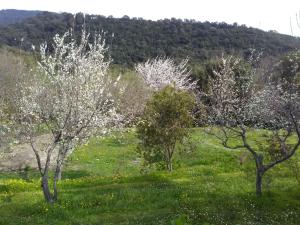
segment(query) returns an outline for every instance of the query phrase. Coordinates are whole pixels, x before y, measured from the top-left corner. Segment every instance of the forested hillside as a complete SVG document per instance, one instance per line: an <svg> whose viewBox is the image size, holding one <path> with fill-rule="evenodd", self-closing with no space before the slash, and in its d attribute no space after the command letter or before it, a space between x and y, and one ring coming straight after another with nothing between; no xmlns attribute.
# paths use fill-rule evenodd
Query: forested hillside
<svg viewBox="0 0 300 225"><path fill-rule="evenodd" d="M15 23L20 22L27 18L36 16L41 11L32 11L22 10L8 9L6 10L0 10L0 26L11 24Z"/></svg>
<svg viewBox="0 0 300 225"><path fill-rule="evenodd" d="M192 20L168 19L156 21L145 20L141 18L130 18L126 16L119 18L78 14L74 18L73 14L42 12L35 16L25 19L21 22L2 27L0 29L0 44L4 44L12 46L20 46L26 50L30 50L33 45L37 46L42 42L51 38L57 33L62 33L71 27L78 33L84 25L89 32L102 31L106 31L106 39L107 43L110 47L111 54L115 64L126 64L130 65L133 63L143 61L150 57L155 57L159 55L171 56L175 58L183 58L188 57L194 61L199 61L211 58L212 56L219 55L221 52L239 54L243 56L249 54L249 49L255 49L262 52L267 56L269 55L275 57L294 49L300 48L300 39L274 32L265 32L261 30L235 24L231 25L224 23L199 22ZM3 18L4 11L0 11L0 18Z"/></svg>

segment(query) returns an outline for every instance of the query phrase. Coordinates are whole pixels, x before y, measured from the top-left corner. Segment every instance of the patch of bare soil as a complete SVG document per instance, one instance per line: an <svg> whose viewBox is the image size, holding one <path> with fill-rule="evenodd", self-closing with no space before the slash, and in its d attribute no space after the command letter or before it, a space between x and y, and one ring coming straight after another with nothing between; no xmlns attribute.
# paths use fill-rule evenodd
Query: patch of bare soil
<svg viewBox="0 0 300 225"><path fill-rule="evenodd" d="M37 163L35 155L29 143L23 143L21 144L15 145L11 147L10 147L9 151L6 151L1 155L0 160L0 171L15 171L23 169L27 167L33 168L37 168ZM40 157L41 157L42 165L45 163L46 157L46 152L42 151L48 144L50 140L50 135L46 134L40 136L36 138L36 144L35 142L36 149L39 149ZM55 163L54 158L52 158L50 162ZM54 151L53 157L57 156L56 155Z"/></svg>

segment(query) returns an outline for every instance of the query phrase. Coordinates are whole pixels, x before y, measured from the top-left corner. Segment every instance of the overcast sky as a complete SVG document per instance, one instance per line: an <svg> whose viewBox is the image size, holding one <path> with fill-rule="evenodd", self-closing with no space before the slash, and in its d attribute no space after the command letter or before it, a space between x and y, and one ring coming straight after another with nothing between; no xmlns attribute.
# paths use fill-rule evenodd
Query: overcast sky
<svg viewBox="0 0 300 225"><path fill-rule="evenodd" d="M296 18L296 14L300 12L300 0L50 0L0 0L0 9L11 9L44 10L58 12L69 12L73 13L80 12L92 14L99 14L107 16L111 15L115 17L121 17L125 15L132 17L140 17L154 20L166 18L183 18L194 19L199 21L222 22L244 24L265 30L275 30L281 33L300 36L300 29L297 25Z"/></svg>

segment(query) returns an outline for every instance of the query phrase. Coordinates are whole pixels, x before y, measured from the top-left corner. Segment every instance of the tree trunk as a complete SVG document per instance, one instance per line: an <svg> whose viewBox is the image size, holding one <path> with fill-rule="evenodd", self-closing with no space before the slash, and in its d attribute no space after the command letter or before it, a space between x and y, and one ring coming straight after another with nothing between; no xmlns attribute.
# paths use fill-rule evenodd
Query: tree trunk
<svg viewBox="0 0 300 225"><path fill-rule="evenodd" d="M57 183L59 179L60 173L61 175L60 168L57 167L55 172L53 186L53 200L56 201L58 196Z"/></svg>
<svg viewBox="0 0 300 225"><path fill-rule="evenodd" d="M48 179L49 181L48 173L47 173L43 175L41 183L42 188L44 196L44 199L47 201L45 202L52 203L53 203L53 200L49 186L49 184Z"/></svg>
<svg viewBox="0 0 300 225"><path fill-rule="evenodd" d="M53 189L53 197L54 201L56 201L58 196L57 183L60 179L61 181L61 175L62 171L63 161L65 157L63 154L57 161L57 163L54 176Z"/></svg>
<svg viewBox="0 0 300 225"><path fill-rule="evenodd" d="M256 196L259 197L262 195L262 179L265 172L265 169L263 165L263 157L262 155L258 155L256 159Z"/></svg>
<svg viewBox="0 0 300 225"><path fill-rule="evenodd" d="M68 144L66 145L62 145L59 150L59 154L57 160L56 172L57 174L57 180L61 180L62 176L62 172L63 164L68 152L69 148Z"/></svg>
<svg viewBox="0 0 300 225"><path fill-rule="evenodd" d="M259 197L262 195L262 181L263 175L264 173L260 171L259 167L256 172L256 196Z"/></svg>
<svg viewBox="0 0 300 225"><path fill-rule="evenodd" d="M170 160L169 159L168 163L167 167L168 165L168 171L171 172L172 172L173 168L172 161Z"/></svg>
<svg viewBox="0 0 300 225"><path fill-rule="evenodd" d="M57 180L61 180L62 178L62 174L61 176L62 172L62 165L61 167L58 174L57 179Z"/></svg>
<svg viewBox="0 0 300 225"><path fill-rule="evenodd" d="M167 147L166 150L165 154L166 160L167 168L169 172L172 172L173 168L172 161L172 151L171 147Z"/></svg>

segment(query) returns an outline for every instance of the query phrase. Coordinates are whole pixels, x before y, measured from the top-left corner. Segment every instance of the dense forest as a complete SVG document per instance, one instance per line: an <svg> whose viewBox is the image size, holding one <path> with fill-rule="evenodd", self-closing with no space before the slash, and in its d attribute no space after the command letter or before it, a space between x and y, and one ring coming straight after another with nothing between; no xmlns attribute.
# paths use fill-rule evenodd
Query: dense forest
<svg viewBox="0 0 300 225"><path fill-rule="evenodd" d="M159 56L169 56L180 59L188 57L195 62L206 60L221 53L236 54L243 56L247 56L252 48L262 52L267 56L277 57L289 51L300 48L300 39L290 36L277 33L274 31L265 32L255 28L249 28L244 25L209 22L198 22L194 20L168 19L156 21L145 20L141 18L130 18L126 16L118 18L90 15L62 13L41 12L35 16L35 10L29 15L33 16L23 19L20 23L15 23L0 27L0 44L5 45L20 47L26 50L31 50L33 45L38 46L41 42L48 41L57 33L62 33L71 28L79 33L83 26L91 33L104 31L106 36L107 43L110 47L110 52L115 64L122 64L131 65L134 63L144 61L148 58ZM0 12L0 19L2 24L7 24L18 20L12 16L5 18L6 10ZM26 14L16 13L20 16Z"/></svg>
<svg viewBox="0 0 300 225"><path fill-rule="evenodd" d="M33 17L40 13L40 11L36 11L30 10L31 11L25 10L8 9L6 10L0 10L0 26L11 24L23 21L25 19L31 17Z"/></svg>

